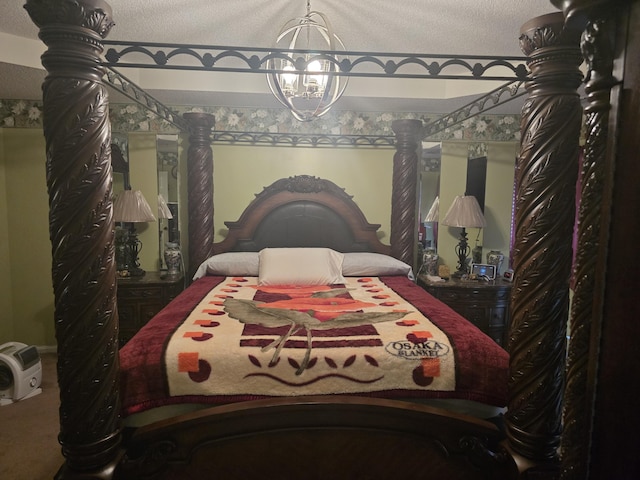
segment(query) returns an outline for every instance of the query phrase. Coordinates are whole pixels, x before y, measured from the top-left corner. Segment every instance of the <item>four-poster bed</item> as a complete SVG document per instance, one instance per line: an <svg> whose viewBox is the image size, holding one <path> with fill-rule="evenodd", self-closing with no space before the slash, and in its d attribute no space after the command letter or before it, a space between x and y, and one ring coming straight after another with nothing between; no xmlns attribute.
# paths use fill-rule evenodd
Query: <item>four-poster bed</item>
<svg viewBox="0 0 640 480"><path fill-rule="evenodd" d="M269 399L223 406L145 427L125 436L121 428L115 273L111 193L110 136L107 95L102 81L101 42L112 26L110 7L102 1L28 0L26 7L48 49L41 59L48 72L43 91L53 269L61 397L60 440L66 460L58 478L142 478L146 472L161 478L232 478L235 472L283 478L388 478L400 468L450 478L556 478L602 478L605 471L620 479L636 466L630 441L607 445L606 421L616 416L606 408L625 409L632 405L622 396L616 355L628 356L627 349L613 353L613 340L628 347L634 335L626 335L616 315L625 320L634 306L624 294L627 261L616 247L631 247L629 231L638 235L638 221L619 208L629 198L637 203L637 170L630 161L637 148L638 70L626 60L638 54L639 13L636 1L555 1L564 12L534 19L523 26L520 43L530 61L529 98L523 107L521 148L516 170L516 241L513 254L515 275L511 304L509 401L505 422L506 439L493 424L437 409L388 400L341 397ZM189 126L189 272L214 253L211 130L214 119L204 114L187 114ZM391 255L400 260L413 259L415 228L415 166L421 131L420 121L395 121L396 147L393 172ZM588 64L585 159L581 168L585 179L579 216L579 248L575 269L577 284L571 315L572 342L565 362L573 210L578 146L583 112L577 90L582 81L580 39L583 30L582 50ZM624 419L614 422L628 435Z"/></svg>

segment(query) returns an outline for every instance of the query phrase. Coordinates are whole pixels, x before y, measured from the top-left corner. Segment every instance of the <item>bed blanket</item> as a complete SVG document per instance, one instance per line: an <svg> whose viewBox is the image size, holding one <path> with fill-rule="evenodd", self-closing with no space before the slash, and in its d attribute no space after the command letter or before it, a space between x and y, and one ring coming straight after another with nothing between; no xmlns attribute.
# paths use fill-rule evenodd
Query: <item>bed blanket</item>
<svg viewBox="0 0 640 480"><path fill-rule="evenodd" d="M304 287L258 287L254 277L206 277L193 284L150 322L121 350L122 392L125 415L162 405L177 403L223 403L275 396L330 394L350 394L397 398L463 398L499 406L505 405L508 357L505 351L475 327L404 277L347 278L344 285Z"/></svg>

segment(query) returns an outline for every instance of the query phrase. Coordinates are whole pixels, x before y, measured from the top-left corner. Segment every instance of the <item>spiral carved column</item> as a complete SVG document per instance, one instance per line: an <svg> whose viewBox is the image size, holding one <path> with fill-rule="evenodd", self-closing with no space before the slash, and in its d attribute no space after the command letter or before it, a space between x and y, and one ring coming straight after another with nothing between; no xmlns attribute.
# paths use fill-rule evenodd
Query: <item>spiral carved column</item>
<svg viewBox="0 0 640 480"><path fill-rule="evenodd" d="M192 112L183 115L190 125L190 132L187 164L188 172L188 207L189 215L188 219L189 257L188 278L192 278L199 265L213 253L214 231L213 176L213 155L210 138L211 130L215 124L215 119L211 114Z"/></svg>
<svg viewBox="0 0 640 480"><path fill-rule="evenodd" d="M587 478L590 446L591 422L595 393L589 380L589 364L597 355L597 343L592 343L592 331L599 323L598 318L602 313L603 287L597 285L598 277L594 272L602 270L603 259L601 246L607 243L609 216L602 213L611 202L611 191L605 191L606 178L611 176L606 156L609 119L611 91L616 82L613 76L613 47L610 43L611 37L606 20L598 19L588 24L582 38L582 51L588 67L589 73L585 88L588 100L586 108L586 137L585 150L581 167L581 199L578 217L578 250L575 261L574 272L576 284L572 303L570 323L571 339L569 344L567 364L567 377L563 413L564 428L561 448L562 466L561 479L578 479ZM564 14L569 17L587 19L585 15L573 16L573 8L568 8ZM596 9L591 9L590 17L597 13Z"/></svg>
<svg viewBox="0 0 640 480"><path fill-rule="evenodd" d="M43 85L44 131L46 142L46 165L50 212L49 216L53 263L52 268L58 360L58 381L60 388L60 441L66 461L57 478L103 478L112 471L119 453L120 439L117 318L114 249L114 228L112 202L111 135L108 111L108 93L101 81L103 69L99 64L103 40L113 25L110 6L101 0L28 0L25 7L34 23L40 28L40 37L49 49L41 57L48 74Z"/></svg>
<svg viewBox="0 0 640 480"><path fill-rule="evenodd" d="M393 159L392 205L391 218L391 232L390 236L392 256L410 265L415 265L415 253L417 233L417 182L418 152L420 147L422 124L420 120L403 119L392 122L392 128L396 136L396 152Z"/></svg>
<svg viewBox="0 0 640 480"><path fill-rule="evenodd" d="M515 275L511 301L511 322L508 348L510 353L509 402L506 423L509 446L514 452L537 463L557 465L557 453L561 432L561 410L564 376L569 295L569 282L572 259L572 235L575 213L575 186L578 168L578 149L582 110L577 90L581 82L579 35L563 28L563 15L558 13L533 19L522 27L520 41L523 52L528 55L532 79L527 85L529 96L522 109L521 129L523 133L516 169L517 192L515 217L516 243L512 253Z"/></svg>

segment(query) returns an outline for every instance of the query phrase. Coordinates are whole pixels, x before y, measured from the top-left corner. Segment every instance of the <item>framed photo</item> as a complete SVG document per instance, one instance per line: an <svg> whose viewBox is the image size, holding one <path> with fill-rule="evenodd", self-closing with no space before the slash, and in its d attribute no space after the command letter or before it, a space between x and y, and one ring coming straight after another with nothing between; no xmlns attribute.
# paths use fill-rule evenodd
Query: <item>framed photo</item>
<svg viewBox="0 0 640 480"><path fill-rule="evenodd" d="M496 266L489 264L471 264L471 274L479 277L483 277L491 280L495 280L496 274Z"/></svg>

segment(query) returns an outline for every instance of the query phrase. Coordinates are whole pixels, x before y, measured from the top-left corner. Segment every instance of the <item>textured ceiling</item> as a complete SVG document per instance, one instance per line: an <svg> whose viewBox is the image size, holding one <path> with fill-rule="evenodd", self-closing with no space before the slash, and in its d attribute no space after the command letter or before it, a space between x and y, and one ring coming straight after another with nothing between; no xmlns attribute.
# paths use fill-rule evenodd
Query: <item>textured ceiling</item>
<svg viewBox="0 0 640 480"><path fill-rule="evenodd" d="M442 53L460 55L493 55L522 57L518 42L520 27L531 18L557 10L548 0L369 0L313 0L310 7L325 14L349 51L412 53ZM280 28L286 20L304 15L306 11L306 0L110 0L115 24L107 39L114 40L184 43L210 45L271 47ZM25 0L1 0L0 5L0 36L0 70L0 98L40 98L40 86L44 75L37 64L10 65L21 63L14 60L22 36L36 41L38 30L23 8ZM231 104L276 105L265 93L264 78L248 80L246 92L237 86L220 94L214 86L188 88L179 81L171 87L142 85L167 104ZM381 86L377 90L389 90L389 95L373 95L362 82L351 82L344 100L350 108L364 105L405 110L415 107L445 109L441 95L431 95L428 86L418 96L414 93L403 95L393 87ZM262 85L256 91L251 82ZM420 104L431 99L428 107ZM464 93L455 94L464 98Z"/></svg>

